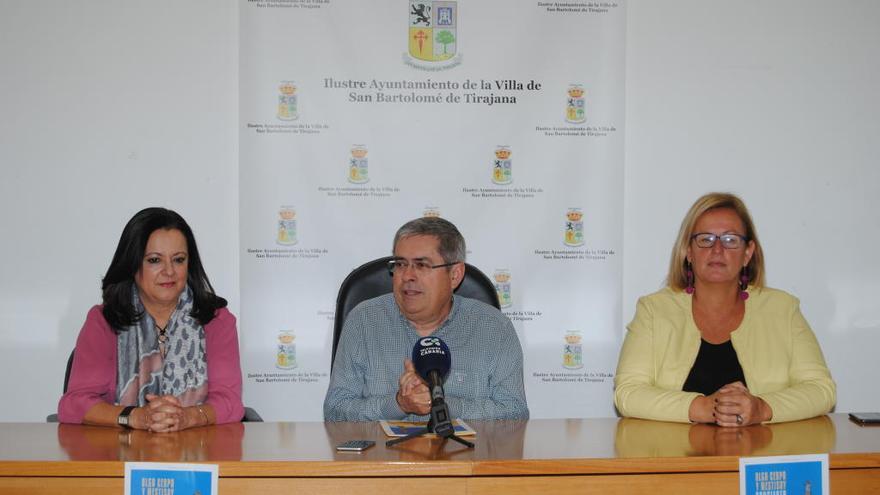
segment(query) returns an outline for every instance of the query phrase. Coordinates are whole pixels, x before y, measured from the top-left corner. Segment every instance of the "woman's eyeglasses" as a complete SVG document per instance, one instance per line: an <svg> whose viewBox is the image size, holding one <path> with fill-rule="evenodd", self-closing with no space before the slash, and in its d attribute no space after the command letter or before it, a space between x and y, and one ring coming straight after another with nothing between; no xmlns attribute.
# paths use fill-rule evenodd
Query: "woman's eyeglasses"
<svg viewBox="0 0 880 495"><path fill-rule="evenodd" d="M748 241L748 237L737 234L723 234L719 235L711 233L696 233L691 236L691 240L700 248L712 248L719 239L724 249L738 249L743 247Z"/></svg>

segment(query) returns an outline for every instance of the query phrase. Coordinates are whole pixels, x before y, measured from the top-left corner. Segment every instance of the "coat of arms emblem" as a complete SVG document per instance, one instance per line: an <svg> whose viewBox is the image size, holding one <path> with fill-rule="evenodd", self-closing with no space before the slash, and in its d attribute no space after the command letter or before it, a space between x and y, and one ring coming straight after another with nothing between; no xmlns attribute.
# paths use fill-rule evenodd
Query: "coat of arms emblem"
<svg viewBox="0 0 880 495"><path fill-rule="evenodd" d="M409 54L412 58L427 62L442 62L450 60L457 54L457 2L452 1L409 0L409 19L408 40Z"/></svg>
<svg viewBox="0 0 880 495"><path fill-rule="evenodd" d="M512 171L511 151L509 146L497 146L495 153L495 158L493 162L492 182L496 184L503 185L509 184L513 182Z"/></svg>
<svg viewBox="0 0 880 495"><path fill-rule="evenodd" d="M584 233L583 214L581 208L569 208L566 217L564 236L564 244L572 247L576 247L584 245Z"/></svg>
<svg viewBox="0 0 880 495"><path fill-rule="evenodd" d="M354 145L351 149L351 157L349 160L349 171L348 178L349 182L356 184L361 184L369 182L367 151L366 147L363 145Z"/></svg>

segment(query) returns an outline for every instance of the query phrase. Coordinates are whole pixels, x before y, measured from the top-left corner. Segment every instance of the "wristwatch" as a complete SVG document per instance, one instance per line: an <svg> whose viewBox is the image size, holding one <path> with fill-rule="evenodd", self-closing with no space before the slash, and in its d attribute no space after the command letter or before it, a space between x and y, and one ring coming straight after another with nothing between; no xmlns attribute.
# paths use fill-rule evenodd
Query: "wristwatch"
<svg viewBox="0 0 880 495"><path fill-rule="evenodd" d="M120 413L117 418L117 424L125 428L131 428L130 419L130 415L132 411L137 407L134 406L126 406Z"/></svg>

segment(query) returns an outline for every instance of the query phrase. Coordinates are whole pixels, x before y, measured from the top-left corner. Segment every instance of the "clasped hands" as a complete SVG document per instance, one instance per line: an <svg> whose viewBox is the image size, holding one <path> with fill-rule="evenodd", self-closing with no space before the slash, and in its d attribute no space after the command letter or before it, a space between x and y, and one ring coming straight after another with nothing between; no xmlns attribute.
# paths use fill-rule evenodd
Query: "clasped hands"
<svg viewBox="0 0 880 495"><path fill-rule="evenodd" d="M737 381L723 386L713 394L699 397L692 402L690 409L690 419L695 422L706 423L713 423L725 427L737 427L758 424L772 419L772 411L768 404L760 398L752 395L746 386L741 382Z"/></svg>
<svg viewBox="0 0 880 495"><path fill-rule="evenodd" d="M399 389L396 395L396 400L402 412L409 414L424 415L429 414L431 409L431 397L429 387L417 373L411 360L407 359L404 362L404 370L399 379Z"/></svg>
<svg viewBox="0 0 880 495"><path fill-rule="evenodd" d="M134 427L154 432L171 432L184 430L190 427L197 426L196 424L190 424L190 416L180 402L178 398L172 395L162 395L148 394L144 397L149 403L136 409L132 414L135 418Z"/></svg>

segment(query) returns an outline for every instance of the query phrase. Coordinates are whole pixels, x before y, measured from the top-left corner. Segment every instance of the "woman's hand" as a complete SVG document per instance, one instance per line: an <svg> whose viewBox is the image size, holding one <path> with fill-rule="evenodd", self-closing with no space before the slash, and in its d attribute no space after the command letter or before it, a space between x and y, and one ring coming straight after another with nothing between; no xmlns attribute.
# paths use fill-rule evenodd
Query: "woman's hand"
<svg viewBox="0 0 880 495"><path fill-rule="evenodd" d="M750 393L745 385L738 381L725 385L714 394L714 421L717 425L727 427L736 427L762 423L772 419L772 410L766 402Z"/></svg>
<svg viewBox="0 0 880 495"><path fill-rule="evenodd" d="M708 396L700 396L692 401L689 410L689 421L697 423L716 423L715 412L715 407L718 395L720 390Z"/></svg>
<svg viewBox="0 0 880 495"><path fill-rule="evenodd" d="M128 426L133 429L154 432L170 432L179 431L194 427L212 424L216 423L216 414L211 405L205 404L196 406L184 407L176 397L169 395L161 395L147 394L145 399L149 402L145 406L135 407L130 413ZM87 411L83 419L83 424L119 427L118 416L125 407L104 402L98 402Z"/></svg>
<svg viewBox="0 0 880 495"><path fill-rule="evenodd" d="M136 428L144 429L154 432L171 432L180 431L195 427L210 425L216 423L215 412L211 406L205 404L187 407L183 407L178 398L171 395L156 396L158 395L148 394L144 397L149 401L147 405L137 409L143 411L144 418L143 422L145 426L141 427L136 424Z"/></svg>
<svg viewBox="0 0 880 495"><path fill-rule="evenodd" d="M156 432L170 432L183 430L189 427L188 420L188 416L177 398L171 395L164 395L160 396L148 393L145 397L149 404L142 407L147 431Z"/></svg>

